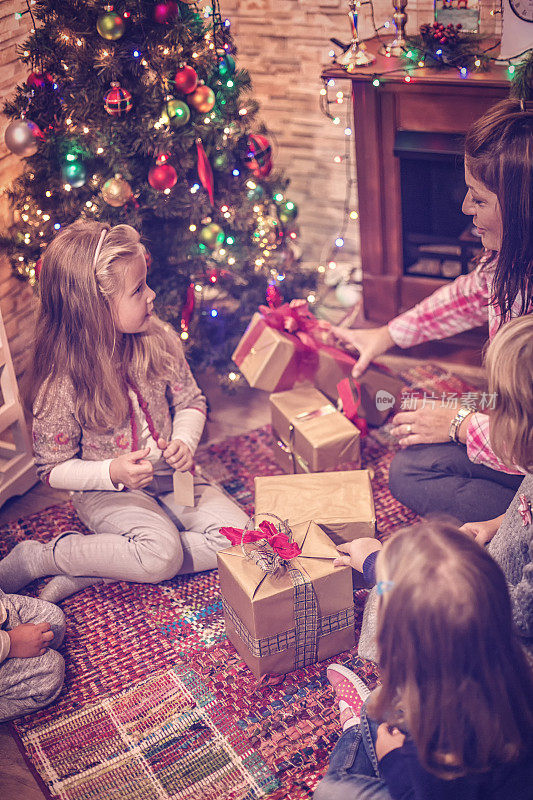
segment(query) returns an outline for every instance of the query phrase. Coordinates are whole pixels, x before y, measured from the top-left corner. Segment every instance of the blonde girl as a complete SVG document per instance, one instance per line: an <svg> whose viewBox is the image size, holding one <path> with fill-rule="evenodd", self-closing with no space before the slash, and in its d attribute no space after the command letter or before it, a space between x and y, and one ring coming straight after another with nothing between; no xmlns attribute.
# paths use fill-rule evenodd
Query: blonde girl
<svg viewBox="0 0 533 800"><path fill-rule="evenodd" d="M523 472L525 476L505 515L486 521L465 524L462 529L473 536L482 545L488 543L488 551L501 567L508 582L512 603L514 623L522 641L533 657L533 418L533 314L507 322L494 338L487 351L486 362L489 379L489 392L495 396L495 406L490 416L490 438L493 449L506 464Z"/></svg>
<svg viewBox="0 0 533 800"><path fill-rule="evenodd" d="M53 487L70 490L79 517L95 535L68 531L45 545L34 541L20 542L0 564L0 588L12 593L36 578L53 575L40 597L55 602L101 579L155 583L182 574L216 568L216 551L227 544L218 531L222 524L241 525L247 520L243 512L211 485L196 479L194 507L177 506L172 490L173 472L189 470L204 426L206 403L186 363L178 336L153 314L154 293L147 284L145 253L138 233L128 225L109 226L96 222L80 221L64 229L50 244L43 257L40 279L40 302L33 354L27 378L27 402L32 414L34 450L39 477Z"/></svg>
<svg viewBox="0 0 533 800"><path fill-rule="evenodd" d="M469 537L448 522L424 522L394 535L377 557L378 617L378 642L381 684L362 708L357 677L340 665L328 666L328 675L339 701L344 705L344 733L334 749L328 771L315 792L315 800L478 800L530 800L533 781L533 679L524 654L513 632L510 600L504 575L494 560Z"/></svg>

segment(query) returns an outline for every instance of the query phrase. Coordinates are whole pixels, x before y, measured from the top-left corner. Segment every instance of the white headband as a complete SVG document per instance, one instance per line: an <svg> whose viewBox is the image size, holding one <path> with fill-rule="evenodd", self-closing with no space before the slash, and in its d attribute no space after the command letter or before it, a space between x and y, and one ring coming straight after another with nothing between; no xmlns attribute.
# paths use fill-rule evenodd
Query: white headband
<svg viewBox="0 0 533 800"><path fill-rule="evenodd" d="M105 228L101 231L100 237L95 251L93 262L93 269L96 269L97 262L100 254L101 248L103 244L104 239L109 229Z"/></svg>

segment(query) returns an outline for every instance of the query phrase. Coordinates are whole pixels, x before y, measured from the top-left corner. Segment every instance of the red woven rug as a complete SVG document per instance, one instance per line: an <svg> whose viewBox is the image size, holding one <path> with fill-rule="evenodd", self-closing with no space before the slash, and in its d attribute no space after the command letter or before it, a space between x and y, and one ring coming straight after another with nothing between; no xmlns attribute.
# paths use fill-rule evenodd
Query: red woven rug
<svg viewBox="0 0 533 800"><path fill-rule="evenodd" d="M67 617L67 634L62 651L66 660L66 683L56 703L37 714L17 720L13 727L27 760L38 775L47 796L64 800L142 800L190 798L197 800L253 800L267 795L275 800L308 799L327 766L329 755L340 733L336 708L325 676L327 661L287 676L281 685L258 689L252 675L225 638L216 571L169 581L159 585L117 583L88 589L61 603ZM221 484L228 493L251 512L254 476L280 473L272 457L269 427L198 450L197 460L204 473ZM384 428L364 440L362 465L374 471L373 486L380 537L416 517L391 497L387 487L388 467L395 450ZM4 555L19 541L28 537L46 541L65 529L84 529L69 503L17 521L0 528L0 555ZM409 372L405 379L429 391L460 393L469 389L459 379L428 365ZM334 658L352 667L372 689L378 677L373 665L357 657L354 650ZM357 626L360 622L365 592L356 593Z"/></svg>

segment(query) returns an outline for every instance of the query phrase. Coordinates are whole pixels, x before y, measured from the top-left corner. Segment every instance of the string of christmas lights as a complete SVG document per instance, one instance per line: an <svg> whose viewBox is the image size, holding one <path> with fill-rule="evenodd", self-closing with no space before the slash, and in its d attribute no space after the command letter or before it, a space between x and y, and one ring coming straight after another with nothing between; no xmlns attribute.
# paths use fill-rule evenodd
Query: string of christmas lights
<svg viewBox="0 0 533 800"><path fill-rule="evenodd" d="M325 244L326 257L321 257L318 272L324 275L328 269L336 270L337 265L335 259L339 249L343 245L346 231L350 223L358 218L357 211L353 210L356 183L355 164L353 153L352 127L353 123L352 108L352 97L350 93L346 111L345 132L346 136L344 157L338 154L332 158L335 163L345 162L346 170L346 190L340 231L334 242ZM467 78L469 73L467 67L443 60L443 52L438 47L435 53L411 46L404 48L404 62L397 67L379 72L368 66L346 72L346 78L359 75L372 76L372 85L377 88L385 82L388 77L403 74L405 83L412 83L415 70L429 67L427 59L435 61L440 59L440 66L457 69L462 78ZM335 78L324 76L319 98L321 112L336 125L342 124L337 104L344 102L345 96L343 91L338 88ZM517 67L513 62L524 56L527 51L511 59L501 59L488 54L499 46L499 41L473 54L472 61L475 69L486 69L490 62L507 64L508 75L511 80L515 77ZM377 26L373 0L364 0L356 3L356 8L369 5L374 37L384 46L388 41L382 37L382 32L394 27L392 19L388 19L381 25ZM330 57L335 58L335 50L329 50ZM354 284L358 285L360 280L351 278ZM337 40L332 40L336 45L342 46ZM490 11L491 15L499 12ZM390 54L384 54L390 58Z"/></svg>

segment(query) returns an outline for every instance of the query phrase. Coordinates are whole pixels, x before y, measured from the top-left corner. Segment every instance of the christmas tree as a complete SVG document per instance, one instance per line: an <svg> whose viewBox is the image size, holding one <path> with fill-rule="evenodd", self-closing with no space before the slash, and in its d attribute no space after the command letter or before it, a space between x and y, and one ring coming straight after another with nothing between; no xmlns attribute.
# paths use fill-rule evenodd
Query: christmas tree
<svg viewBox="0 0 533 800"><path fill-rule="evenodd" d="M79 218L134 225L141 233L150 255L149 282L158 294L157 311L180 331L192 365L214 365L224 379L234 378L229 356L255 309L267 299L273 304L308 293L314 278L298 269L296 207L286 196L286 180L274 169L270 142L257 121L258 104L252 97L249 73L237 67L229 20L222 19L218 3L200 10L195 3L166 0L122 0L113 6L94 0L35 0L27 6L35 25L20 54L32 71L3 111L12 119L5 136L8 148L26 159L26 168L10 191L16 219L5 241L18 275L33 282L38 278L40 254L59 229Z"/></svg>

